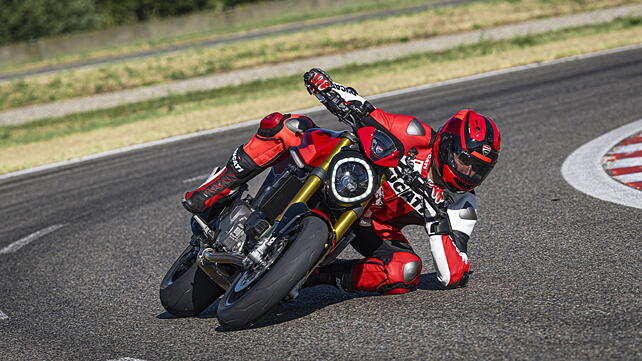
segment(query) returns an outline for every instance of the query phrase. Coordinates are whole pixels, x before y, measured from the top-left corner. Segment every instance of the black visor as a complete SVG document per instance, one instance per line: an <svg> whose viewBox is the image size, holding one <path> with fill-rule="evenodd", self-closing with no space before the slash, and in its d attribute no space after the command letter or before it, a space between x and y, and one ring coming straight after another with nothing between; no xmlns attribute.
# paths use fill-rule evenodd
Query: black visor
<svg viewBox="0 0 642 361"><path fill-rule="evenodd" d="M495 162L491 160L491 159L480 154L477 156L465 151L457 145L455 141L451 138L440 149L440 155L445 162L456 175L464 182L473 186L479 185L488 175L493 168ZM482 159L482 157L487 159L490 163Z"/></svg>

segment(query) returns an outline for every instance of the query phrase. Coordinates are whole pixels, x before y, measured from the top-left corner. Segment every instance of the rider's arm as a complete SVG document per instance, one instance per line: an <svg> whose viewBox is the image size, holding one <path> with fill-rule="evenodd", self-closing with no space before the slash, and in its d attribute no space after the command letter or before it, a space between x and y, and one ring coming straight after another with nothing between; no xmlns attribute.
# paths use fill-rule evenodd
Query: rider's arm
<svg viewBox="0 0 642 361"><path fill-rule="evenodd" d="M364 117L368 116L375 108L369 101L359 95L354 88L344 86L333 82L328 74L322 70L318 69L312 69L304 74L304 82L310 94L315 95L319 100L329 111L340 119L358 127L360 120Z"/></svg>
<svg viewBox="0 0 642 361"><path fill-rule="evenodd" d="M426 227L429 234L431 251L433 255L434 264L438 274L439 281L445 286L450 287L465 286L470 272L470 264L467 253L467 244L477 219L477 214L476 210L477 206L474 194L470 193L465 193L447 208L448 220L444 219L428 223Z"/></svg>

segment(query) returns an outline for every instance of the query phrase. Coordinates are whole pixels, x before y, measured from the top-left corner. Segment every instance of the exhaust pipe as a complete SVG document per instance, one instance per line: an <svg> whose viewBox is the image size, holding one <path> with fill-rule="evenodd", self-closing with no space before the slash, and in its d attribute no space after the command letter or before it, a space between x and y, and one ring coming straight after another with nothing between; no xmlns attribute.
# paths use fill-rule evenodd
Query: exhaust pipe
<svg viewBox="0 0 642 361"><path fill-rule="evenodd" d="M227 253L217 252L210 248L204 250L202 254L205 259L210 262L215 263L230 264L235 265L241 268L244 268L244 263L245 257L239 255L231 254Z"/></svg>
<svg viewBox="0 0 642 361"><path fill-rule="evenodd" d="M214 263L223 264L231 264L243 268L243 263L244 257L237 255L219 252L214 251L212 248L206 248L198 258L198 267L202 270L217 284L222 288L226 290L230 287L232 280L230 277L219 273L218 269Z"/></svg>

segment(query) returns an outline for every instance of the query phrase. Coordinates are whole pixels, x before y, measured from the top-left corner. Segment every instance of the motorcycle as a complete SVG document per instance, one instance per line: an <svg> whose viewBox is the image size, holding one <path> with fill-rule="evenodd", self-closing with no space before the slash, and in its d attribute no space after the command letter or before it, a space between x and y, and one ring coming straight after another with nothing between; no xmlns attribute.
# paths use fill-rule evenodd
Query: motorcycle
<svg viewBox="0 0 642 361"><path fill-rule="evenodd" d="M300 146L290 149L288 159L272 167L264 182L254 196L247 194L247 185L238 189L215 219L207 223L199 215L194 216L205 236L201 241L190 244L178 258L162 280L160 288L161 303L168 312L181 317L197 315L221 296L216 313L220 324L228 330L245 329L283 300L295 298L304 282L316 268L330 264L356 237L350 227L363 215L364 210L383 184L392 176L402 177L416 191L428 195L431 189L413 168L413 148L404 156L386 130L349 124L353 131L338 131L316 128L304 132ZM423 196L433 209L438 210L431 196Z"/></svg>

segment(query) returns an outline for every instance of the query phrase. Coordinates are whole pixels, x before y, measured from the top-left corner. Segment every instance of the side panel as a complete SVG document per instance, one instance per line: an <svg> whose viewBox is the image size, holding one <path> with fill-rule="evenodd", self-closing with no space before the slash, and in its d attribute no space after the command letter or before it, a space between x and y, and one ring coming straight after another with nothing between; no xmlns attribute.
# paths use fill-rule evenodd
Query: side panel
<svg viewBox="0 0 642 361"><path fill-rule="evenodd" d="M278 189L272 190L259 207L270 220L274 220L282 212L299 190L303 184L296 176L291 176L282 183Z"/></svg>

